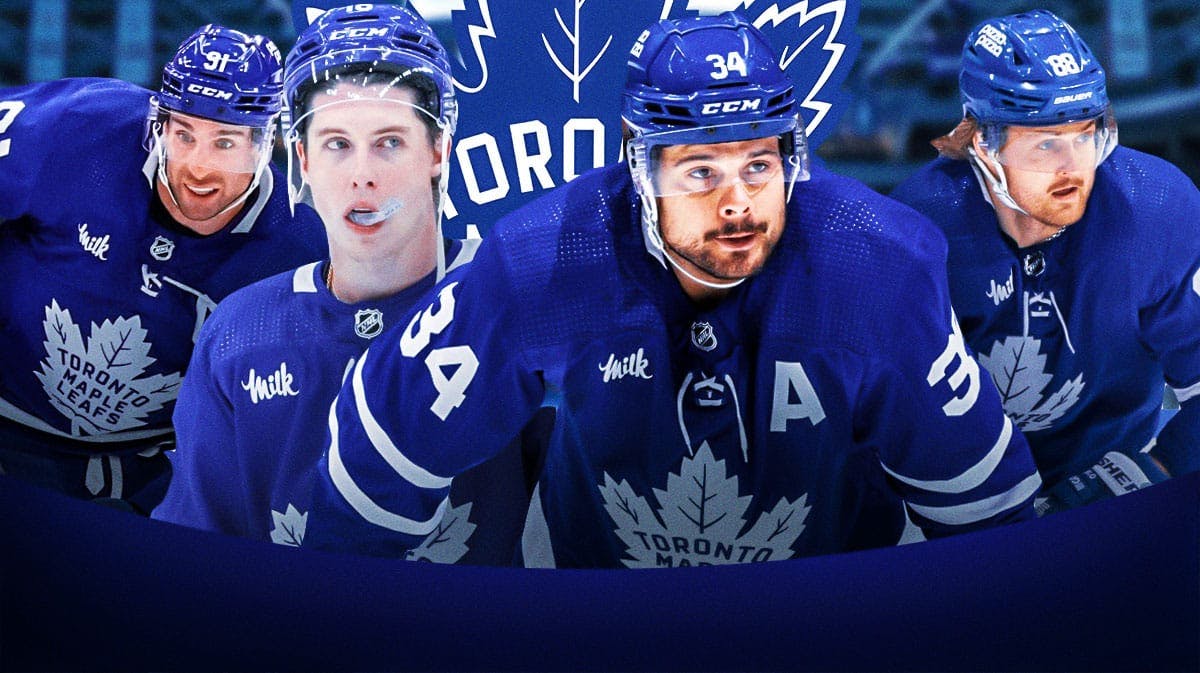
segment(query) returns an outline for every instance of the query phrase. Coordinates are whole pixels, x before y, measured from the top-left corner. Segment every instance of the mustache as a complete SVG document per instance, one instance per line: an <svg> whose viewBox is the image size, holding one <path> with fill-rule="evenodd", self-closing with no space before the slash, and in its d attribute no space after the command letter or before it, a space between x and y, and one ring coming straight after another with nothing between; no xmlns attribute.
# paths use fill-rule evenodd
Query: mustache
<svg viewBox="0 0 1200 673"><path fill-rule="evenodd" d="M768 227L767 222L755 222L751 221L738 223L732 222L725 222L720 229L710 231L705 234L705 241L710 241L721 236L726 236L751 233L766 234Z"/></svg>
<svg viewBox="0 0 1200 673"><path fill-rule="evenodd" d="M1072 187L1083 188L1083 181L1076 179L1067 179L1053 184L1049 187L1048 192L1052 193L1058 191Z"/></svg>

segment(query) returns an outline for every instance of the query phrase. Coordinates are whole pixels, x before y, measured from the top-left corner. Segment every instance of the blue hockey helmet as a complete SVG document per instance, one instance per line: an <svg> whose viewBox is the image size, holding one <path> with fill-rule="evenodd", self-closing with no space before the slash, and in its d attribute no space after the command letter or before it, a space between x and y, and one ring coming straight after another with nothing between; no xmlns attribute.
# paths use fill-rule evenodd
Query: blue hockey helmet
<svg viewBox="0 0 1200 673"><path fill-rule="evenodd" d="M163 70L161 88L157 98L158 108L192 115L223 123L262 128L274 126L282 107L282 60L279 50L269 39L213 24L208 24L200 28L184 41Z"/></svg>
<svg viewBox="0 0 1200 673"><path fill-rule="evenodd" d="M1088 46L1070 25L1049 11L1035 10L981 22L969 35L964 45L960 81L964 111L981 123L993 123L1038 126L1057 125L1101 117L1109 106L1105 72Z"/></svg>
<svg viewBox="0 0 1200 673"><path fill-rule="evenodd" d="M418 101L421 107L436 117L441 128L452 134L457 120L457 108L447 52L428 23L411 9L397 5L356 4L327 10L304 29L287 55L284 79L285 100L284 129L289 136L296 135L306 113L306 98L314 85L332 80L345 71L390 73L419 89L425 99Z"/></svg>
<svg viewBox="0 0 1200 673"><path fill-rule="evenodd" d="M631 50L627 64L627 79L622 96L622 118L631 136L626 150L639 191L652 184L647 175L652 148L666 145L722 143L774 136L781 137L780 151L789 167L788 180L802 180L808 177L808 150L792 80L780 67L776 54L760 31L738 13L727 12L717 16L658 21L640 34Z"/></svg>
<svg viewBox="0 0 1200 673"><path fill-rule="evenodd" d="M1107 158L1117 144L1118 135L1107 92L1105 72L1089 47L1069 24L1051 12L1041 9L982 21L964 42L960 83L964 114L979 123L982 148L995 164L1042 172L1094 168ZM1059 138L1027 147L1010 147L1007 126L1056 127L1095 119L1095 127L1070 138ZM981 165L1001 200L1019 210L1009 195L1004 175Z"/></svg>

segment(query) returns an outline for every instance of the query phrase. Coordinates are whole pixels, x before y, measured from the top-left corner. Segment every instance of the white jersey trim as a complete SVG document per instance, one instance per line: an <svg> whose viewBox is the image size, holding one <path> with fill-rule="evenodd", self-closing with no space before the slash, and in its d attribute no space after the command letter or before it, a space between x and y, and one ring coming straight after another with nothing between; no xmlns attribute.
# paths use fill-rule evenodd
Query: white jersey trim
<svg viewBox="0 0 1200 673"><path fill-rule="evenodd" d="M908 506L919 515L936 522L949 525L963 525L973 523L995 515L1016 505L1034 495L1040 487L1042 482L1040 475L1035 472L1006 492L980 500L955 506L941 507L922 506L909 502Z"/></svg>
<svg viewBox="0 0 1200 673"><path fill-rule="evenodd" d="M418 521L395 514L379 506L360 489L349 474L340 458L336 412L337 398L330 406L329 423L331 438L328 455L329 474L334 485L350 506L365 520L373 524L394 531L415 536L425 536L433 532L442 519L449 504L448 496L442 500L432 518L426 521Z"/></svg>
<svg viewBox="0 0 1200 673"><path fill-rule="evenodd" d="M316 293L317 289L314 278L314 268L320 263L319 261L307 264L296 269L293 275L292 284L293 292L297 294Z"/></svg>
<svg viewBox="0 0 1200 673"><path fill-rule="evenodd" d="M1012 422L1006 414L1003 425L998 439L992 448L982 460L955 478L947 480L920 480L904 476L892 470L885 464L880 463L887 473L904 483L927 491L941 493L962 493L972 489L983 483L992 473L999 464L1010 442L1012 435Z"/></svg>
<svg viewBox="0 0 1200 673"><path fill-rule="evenodd" d="M449 488L452 478L438 476L418 466L402 454L375 419L367 404L362 379L362 368L370 352L368 348L359 359L353 372L352 383L355 407L362 427L372 445L379 454L392 468L396 473L415 486L426 489Z"/></svg>
<svg viewBox="0 0 1200 673"><path fill-rule="evenodd" d="M1180 404L1195 397L1200 396L1200 382L1197 383L1189 387L1181 389L1171 388L1175 394L1177 399Z"/></svg>

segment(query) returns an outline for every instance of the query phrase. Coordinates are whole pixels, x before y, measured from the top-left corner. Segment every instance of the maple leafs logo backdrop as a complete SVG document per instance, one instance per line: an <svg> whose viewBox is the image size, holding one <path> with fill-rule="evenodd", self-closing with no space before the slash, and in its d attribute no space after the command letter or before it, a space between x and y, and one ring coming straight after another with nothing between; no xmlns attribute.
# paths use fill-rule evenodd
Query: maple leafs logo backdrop
<svg viewBox="0 0 1200 673"><path fill-rule="evenodd" d="M462 63L455 63L455 79L460 101L460 119L455 139L445 233L458 238L477 231L484 234L501 215L590 169L620 160L619 92L623 87L627 54L640 32L659 19L712 14L737 9L764 32L780 56L782 66L797 84L802 113L813 149L832 131L847 94L841 90L860 45L855 29L860 0L661 0L631 3L608 0L468 0L453 4L452 16L456 50Z"/></svg>

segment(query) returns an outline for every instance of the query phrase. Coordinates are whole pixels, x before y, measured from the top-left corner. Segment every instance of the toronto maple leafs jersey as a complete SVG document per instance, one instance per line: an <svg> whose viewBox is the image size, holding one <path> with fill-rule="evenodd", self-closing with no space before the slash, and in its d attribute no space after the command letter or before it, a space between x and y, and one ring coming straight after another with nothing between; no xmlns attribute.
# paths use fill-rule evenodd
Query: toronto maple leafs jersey
<svg viewBox="0 0 1200 673"><path fill-rule="evenodd" d="M27 85L0 91L0 267L12 281L0 286L0 343L4 344L0 374L0 416L25 430L28 451L106 452L106 445L169 434L172 408L198 330L214 306L236 288L326 255L324 233L316 214L304 206L291 215L281 175L273 166L226 229L204 238L173 222L154 192L156 161L141 146L150 91L116 80L88 78Z"/></svg>
<svg viewBox="0 0 1200 673"><path fill-rule="evenodd" d="M404 328L377 342L359 359L336 403L313 510L322 522L308 531L319 546L368 549L388 534L415 542L438 521L453 476L499 451L550 392L558 401L558 415L538 485L555 564L565 568L738 563L842 551L862 525L866 491L886 479L907 502L915 522L933 537L1032 515L1032 498L1040 482L1026 445L1000 408L995 388L967 352L954 324L945 282L945 240L923 217L853 181L816 168L812 180L796 186L781 241L760 274L733 289L716 307L703 311L687 299L673 273L647 253L628 169L618 165L590 172L498 222L469 268L448 277Z"/></svg>
<svg viewBox="0 0 1200 673"><path fill-rule="evenodd" d="M1003 232L967 162L938 159L915 173L892 194L932 218L948 236L951 298L967 340L998 386L1005 409L1026 435L1048 489L1114 450L1129 454L1148 448L1176 474L1200 468L1200 328L1200 192L1178 169L1161 159L1120 146L1097 170L1094 187L1083 218L1052 240L1019 249ZM1181 400L1180 410L1156 437L1165 381Z"/></svg>
<svg viewBox="0 0 1200 673"><path fill-rule="evenodd" d="M433 285L433 274L393 296L346 305L333 296L322 280L327 263L312 263L237 291L219 306L202 331L173 416L178 446L172 454L173 477L165 499L152 513L155 519L292 546L302 546L306 529L313 467L326 444L329 409L353 360ZM446 519L409 554L414 559L447 562L506 564L512 561L528 501L520 445L515 446L456 481ZM452 267L470 260L476 240L466 247L455 241L449 255Z"/></svg>

